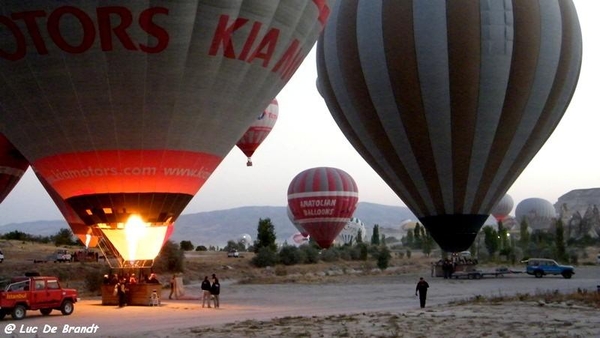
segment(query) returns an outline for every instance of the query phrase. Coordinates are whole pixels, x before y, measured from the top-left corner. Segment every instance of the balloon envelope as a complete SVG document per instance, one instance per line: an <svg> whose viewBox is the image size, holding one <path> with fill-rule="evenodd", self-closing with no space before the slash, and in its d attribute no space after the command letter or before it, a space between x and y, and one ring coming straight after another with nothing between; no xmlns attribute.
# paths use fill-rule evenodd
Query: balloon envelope
<svg viewBox="0 0 600 338"><path fill-rule="evenodd" d="M329 248L336 237L344 227L354 212L358 201L358 190L355 182L349 174L340 169L328 167L318 167L305 170L297 175L291 182L288 189L288 206L297 222L302 226L321 248Z"/></svg>
<svg viewBox="0 0 600 338"><path fill-rule="evenodd" d="M512 210L514 205L514 201L510 195L506 194L502 198L493 208L491 212L495 219L499 222L503 221L510 213Z"/></svg>
<svg viewBox="0 0 600 338"><path fill-rule="evenodd" d="M355 244L357 240L357 237L360 231L361 239L365 240L366 232L366 228L363 222L359 219L353 216L346 224L337 237L338 241L343 244Z"/></svg>
<svg viewBox="0 0 600 338"><path fill-rule="evenodd" d="M253 155L256 150L266 138L273 128L278 118L279 108L277 100L273 99L269 105L250 126L236 145L248 158L247 166L252 166L251 156Z"/></svg>
<svg viewBox="0 0 600 338"><path fill-rule="evenodd" d="M416 215L443 250L456 252L468 249L492 209L542 146L561 119L574 92L580 71L582 48L581 32L573 3L568 0L531 1L527 0L501 1L459 1L375 0L371 1L340 1L334 6L330 19L317 47L318 88L335 120L353 146Z"/></svg>
<svg viewBox="0 0 600 338"><path fill-rule="evenodd" d="M5 1L1 2L0 57L0 103L0 129L23 154L35 170L86 225L99 227L110 240L125 246L135 239L160 246L168 236L169 228L262 109L274 98L296 70L315 42L326 21L332 1L261 1L257 0L229 1L197 0L193 1L111 2L85 1ZM125 231L130 220L134 230Z"/></svg>
<svg viewBox="0 0 600 338"><path fill-rule="evenodd" d="M21 178L29 166L28 162L19 151L11 143L3 134L0 134L0 204L12 190Z"/></svg>
<svg viewBox="0 0 600 338"><path fill-rule="evenodd" d="M541 198L529 198L521 201L517 206L515 212L515 216L519 225L525 220L530 228L533 230L547 230L552 226L557 217L557 214L555 209L551 202Z"/></svg>

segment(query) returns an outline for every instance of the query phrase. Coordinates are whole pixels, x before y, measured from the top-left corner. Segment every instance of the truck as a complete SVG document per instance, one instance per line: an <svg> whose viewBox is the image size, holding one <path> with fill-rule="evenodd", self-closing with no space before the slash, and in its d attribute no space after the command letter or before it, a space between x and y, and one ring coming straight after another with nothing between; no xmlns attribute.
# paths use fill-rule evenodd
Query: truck
<svg viewBox="0 0 600 338"><path fill-rule="evenodd" d="M0 249L0 262L1 264L4 260L4 256L2 251Z"/></svg>
<svg viewBox="0 0 600 338"><path fill-rule="evenodd" d="M48 260L50 261L59 262L69 262L72 260L72 256L67 250L63 249L58 249L50 256Z"/></svg>
<svg viewBox="0 0 600 338"><path fill-rule="evenodd" d="M16 320L24 319L28 310L39 310L43 316L50 315L53 310L58 310L64 315L71 315L74 310L74 305L78 300L78 293L76 289L63 288L59 282L58 277L48 276L21 276L17 277L13 277L0 292L0 320L9 314Z"/></svg>
<svg viewBox="0 0 600 338"><path fill-rule="evenodd" d="M558 264L555 260L551 259L539 258L531 258L521 262L526 264L526 273L534 276L537 278L541 278L545 275L562 275L566 279L570 279L574 273L574 267L569 265L564 265Z"/></svg>

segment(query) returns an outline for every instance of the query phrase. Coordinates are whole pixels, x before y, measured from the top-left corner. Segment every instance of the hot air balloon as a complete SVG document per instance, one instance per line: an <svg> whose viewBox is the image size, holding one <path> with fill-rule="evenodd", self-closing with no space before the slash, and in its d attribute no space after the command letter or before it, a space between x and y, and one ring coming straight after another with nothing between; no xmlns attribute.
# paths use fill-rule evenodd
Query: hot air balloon
<svg viewBox="0 0 600 338"><path fill-rule="evenodd" d="M516 207L515 214L518 224L520 224L525 220L530 228L533 230L548 230L557 218L557 214L555 209L551 202L541 198L529 198L521 201Z"/></svg>
<svg viewBox="0 0 600 338"><path fill-rule="evenodd" d="M353 216L346 224L337 237L337 241L343 244L349 244L356 243L358 234L360 231L361 235L361 239L365 239L366 235L366 228L363 222L359 219Z"/></svg>
<svg viewBox="0 0 600 338"><path fill-rule="evenodd" d="M309 243L310 237L305 236L298 232L299 233L296 233L291 236L286 241L287 245L298 247Z"/></svg>
<svg viewBox="0 0 600 338"><path fill-rule="evenodd" d="M12 190L21 178L29 166L28 162L19 151L11 143L4 135L0 134L0 204Z"/></svg>
<svg viewBox="0 0 600 338"><path fill-rule="evenodd" d="M475 1L373 0L373 1L337 1L317 47L318 88L336 122L352 145L395 192L419 219L443 250L453 252L463 251L469 247L493 207L506 192L544 143L560 121L574 92L580 71L582 52L582 38L576 11L571 0L528 1Z"/></svg>
<svg viewBox="0 0 600 338"><path fill-rule="evenodd" d="M502 198L493 208L491 212L491 213L498 222L502 222L510 213L512 210L514 205L514 201L510 195L506 194Z"/></svg>
<svg viewBox="0 0 600 338"><path fill-rule="evenodd" d="M287 194L288 200L288 206L297 222L302 226L321 248L329 248L337 236L352 216L355 210L358 199L358 190L355 182L349 174L340 169L328 167L318 167L305 170L298 174L290 183Z"/></svg>
<svg viewBox="0 0 600 338"><path fill-rule="evenodd" d="M0 3L0 71L3 75L0 81L0 130L23 154L35 170L86 225L98 229L118 254L120 267L138 266L137 262L151 262L157 255L174 222L188 203L243 134L259 112L269 104L297 69L324 27L332 0L269 1L251 0L227 2L202 0L137 2L59 1L29 2L8 0Z"/></svg>
<svg viewBox="0 0 600 338"><path fill-rule="evenodd" d="M279 107L276 99L273 99L269 105L250 126L236 145L248 158L247 166L252 166L252 162L251 157L259 146L266 138L273 128L278 118Z"/></svg>

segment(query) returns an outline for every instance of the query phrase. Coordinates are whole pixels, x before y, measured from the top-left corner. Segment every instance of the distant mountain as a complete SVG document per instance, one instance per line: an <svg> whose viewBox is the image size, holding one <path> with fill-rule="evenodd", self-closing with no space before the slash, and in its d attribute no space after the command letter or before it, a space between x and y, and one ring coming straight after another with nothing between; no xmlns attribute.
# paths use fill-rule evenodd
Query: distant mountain
<svg viewBox="0 0 600 338"><path fill-rule="evenodd" d="M287 217L287 206L249 206L230 209L181 215L176 222L175 229L171 239L177 243L183 240L189 240L195 245L213 245L224 246L228 240L236 240L244 234L249 234L255 240L259 219L270 218L275 227L275 231L279 242L283 242L290 237L297 231ZM407 219L417 220L407 207L389 206L364 202L359 202L354 216L366 223L368 236L374 224L379 224L383 234L394 233L398 232L400 223ZM52 235L62 228L69 227L65 221L56 220L54 221L41 221L9 224L0 226L0 233L5 233L17 230L27 233L45 236Z"/></svg>

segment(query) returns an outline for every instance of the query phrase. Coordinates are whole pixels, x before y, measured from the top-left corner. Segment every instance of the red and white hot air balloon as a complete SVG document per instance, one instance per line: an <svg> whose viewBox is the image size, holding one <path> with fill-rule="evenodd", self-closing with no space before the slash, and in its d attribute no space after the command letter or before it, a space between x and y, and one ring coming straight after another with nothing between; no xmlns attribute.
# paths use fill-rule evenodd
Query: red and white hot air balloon
<svg viewBox="0 0 600 338"><path fill-rule="evenodd" d="M4 135L0 134L0 204L12 190L21 178L29 166L28 162L23 156L11 143Z"/></svg>
<svg viewBox="0 0 600 338"><path fill-rule="evenodd" d="M277 120L279 112L279 108L277 100L273 99L269 105L250 126L236 145L248 158L247 166L252 166L252 162L251 158L256 150L266 138L273 128Z"/></svg>
<svg viewBox="0 0 600 338"><path fill-rule="evenodd" d="M491 213L495 219L499 222L501 222L509 215L512 210L514 205L514 201L510 195L506 194L502 198L492 209Z"/></svg>
<svg viewBox="0 0 600 338"><path fill-rule="evenodd" d="M38 174L87 226L98 229L116 250L122 266L133 266L135 261L154 260L174 222L256 117L256 113L268 105L295 72L323 29L333 0L264 1L260 0L219 1L207 0L170 1L29 1L9 0L0 2L0 103L0 130L22 153Z"/></svg>
<svg viewBox="0 0 600 338"><path fill-rule="evenodd" d="M358 201L358 190L354 179L347 173L340 169L328 167L319 167L308 169L298 174L291 182L288 189L288 206L297 222L301 225L321 248L329 248L335 239L353 215Z"/></svg>

